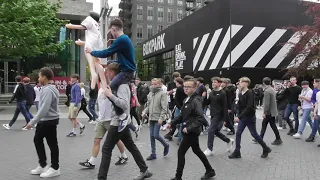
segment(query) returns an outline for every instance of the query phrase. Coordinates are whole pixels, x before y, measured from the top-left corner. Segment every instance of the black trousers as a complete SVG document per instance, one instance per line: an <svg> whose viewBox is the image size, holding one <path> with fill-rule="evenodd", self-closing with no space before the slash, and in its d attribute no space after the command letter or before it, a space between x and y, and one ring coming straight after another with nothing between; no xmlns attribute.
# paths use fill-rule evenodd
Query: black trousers
<svg viewBox="0 0 320 180"><path fill-rule="evenodd" d="M109 130L108 131L107 136L102 148L102 157L98 175L98 180L106 180L107 178L109 168L112 154L112 151L119 140L121 140L132 155L141 172L145 172L148 168L139 150L132 139L131 133L128 127L128 125L122 132L118 132L118 127L116 126L110 126Z"/></svg>
<svg viewBox="0 0 320 180"><path fill-rule="evenodd" d="M176 176L177 178L181 178L183 173L183 171L185 164L185 155L189 148L191 147L195 155L196 154L198 156L204 165L206 169L206 172L208 172L212 170L212 167L209 162L207 158L200 148L199 143L199 135L195 134L184 134L183 132L183 138L178 150L178 163L176 172Z"/></svg>
<svg viewBox="0 0 320 180"><path fill-rule="evenodd" d="M47 159L43 140L45 137L51 152L51 167L56 170L59 169L59 150L57 138L57 127L59 120L60 119L55 119L57 120L44 121L40 121L37 125L34 140L35 147L38 155L39 161L39 163L41 167L45 167L47 164Z"/></svg>
<svg viewBox="0 0 320 180"><path fill-rule="evenodd" d="M279 133L279 132L276 125L275 121L275 117L273 117L270 115L266 115L266 117L264 118L262 122L262 126L260 134L260 137L263 139L265 133L267 128L268 122L270 125L270 126L272 129L276 137L276 141L277 140L281 139Z"/></svg>
<svg viewBox="0 0 320 180"><path fill-rule="evenodd" d="M142 124L140 123L140 119L137 113L137 111L136 107L131 107L130 112L131 118L131 120L133 116L136 120L138 125Z"/></svg>
<svg viewBox="0 0 320 180"><path fill-rule="evenodd" d="M230 113L228 113L228 117L226 121L226 127L232 131L230 132L235 132L234 125L234 113L232 112Z"/></svg>

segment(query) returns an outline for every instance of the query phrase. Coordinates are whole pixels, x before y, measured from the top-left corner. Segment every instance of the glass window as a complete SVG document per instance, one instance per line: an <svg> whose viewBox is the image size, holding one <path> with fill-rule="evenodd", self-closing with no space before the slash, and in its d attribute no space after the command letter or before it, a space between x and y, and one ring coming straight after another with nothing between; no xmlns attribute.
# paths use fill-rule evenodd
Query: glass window
<svg viewBox="0 0 320 180"><path fill-rule="evenodd" d="M143 37L143 25L141 24L137 24L137 39L142 39Z"/></svg>
<svg viewBox="0 0 320 180"><path fill-rule="evenodd" d="M153 25L147 25L148 38L152 36L153 34Z"/></svg>
<svg viewBox="0 0 320 180"><path fill-rule="evenodd" d="M147 20L149 21L153 21L154 11L154 10L153 6L148 6L147 9Z"/></svg>
<svg viewBox="0 0 320 180"><path fill-rule="evenodd" d="M137 5L137 20L141 20L142 22L143 18L143 6L141 5Z"/></svg>
<svg viewBox="0 0 320 180"><path fill-rule="evenodd" d="M202 4L202 0L196 0L196 6L199 6L199 8Z"/></svg>
<svg viewBox="0 0 320 180"><path fill-rule="evenodd" d="M188 8L193 8L194 7L193 4L194 6L193 2L187 2L186 5Z"/></svg>
<svg viewBox="0 0 320 180"><path fill-rule="evenodd" d="M157 28L157 32L159 32L163 30L163 25L158 25Z"/></svg>
<svg viewBox="0 0 320 180"><path fill-rule="evenodd" d="M168 22L173 22L173 17L174 19L173 15L173 11L174 12L173 8L168 8Z"/></svg>
<svg viewBox="0 0 320 180"><path fill-rule="evenodd" d="M158 3L164 3L164 0L158 0Z"/></svg>
<svg viewBox="0 0 320 180"><path fill-rule="evenodd" d="M182 9L178 9L177 12L177 21L180 21L183 17L183 10Z"/></svg>
<svg viewBox="0 0 320 180"><path fill-rule="evenodd" d="M178 6L183 6L183 0L178 0L177 3Z"/></svg>
<svg viewBox="0 0 320 180"><path fill-rule="evenodd" d="M174 0L168 0L168 4L174 4Z"/></svg>
<svg viewBox="0 0 320 180"><path fill-rule="evenodd" d="M162 7L158 7L158 22L162 22L164 18L164 8Z"/></svg>
<svg viewBox="0 0 320 180"><path fill-rule="evenodd" d="M154 0L146 0L149 2L154 2Z"/></svg>

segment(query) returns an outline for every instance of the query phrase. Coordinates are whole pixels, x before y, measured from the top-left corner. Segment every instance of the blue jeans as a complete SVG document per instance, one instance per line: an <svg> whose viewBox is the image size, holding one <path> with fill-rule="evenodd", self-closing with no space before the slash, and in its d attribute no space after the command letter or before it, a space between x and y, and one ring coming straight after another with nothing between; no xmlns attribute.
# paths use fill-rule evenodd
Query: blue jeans
<svg viewBox="0 0 320 180"><path fill-rule="evenodd" d="M21 101L23 102L17 102L16 111L15 109L14 115L12 119L9 124L10 127L14 124L18 117L20 113L21 112L25 118L27 124L28 122L29 124L30 119L30 115L28 113L25 102Z"/></svg>
<svg viewBox="0 0 320 180"><path fill-rule="evenodd" d="M293 113L295 122L295 126L294 131L297 132L298 132L299 122L298 108L298 104L287 104L285 111L284 118L287 122L290 127L290 130L293 130L293 126L291 120L290 122L290 117L291 113Z"/></svg>
<svg viewBox="0 0 320 180"><path fill-rule="evenodd" d="M39 107L39 101L35 101L36 110L38 111Z"/></svg>
<svg viewBox="0 0 320 180"><path fill-rule="evenodd" d="M314 122L312 127L312 131L310 136L315 137L315 136L317 132L318 131L320 135L320 131L319 124L320 117L319 114L315 120L314 118Z"/></svg>
<svg viewBox="0 0 320 180"><path fill-rule="evenodd" d="M223 122L220 117L213 117L211 120L210 126L209 127L208 134L207 145L208 149L212 151L213 150L213 146L214 138L215 135L225 142L228 143L230 142L230 139L220 132L221 129L223 125Z"/></svg>
<svg viewBox="0 0 320 180"><path fill-rule="evenodd" d="M117 91L120 85L123 84L128 84L134 77L134 73L133 71L125 72L123 71L119 73L112 79L110 86L110 87L112 91L113 95L117 96ZM116 106L112 100L111 102L115 109L115 111L118 116L124 113L122 109Z"/></svg>
<svg viewBox="0 0 320 180"><path fill-rule="evenodd" d="M267 145L266 144L258 134L256 128L256 117L254 116L252 117L243 117L243 118L239 120L237 129L236 134L236 151L240 151L241 147L240 145L241 143L241 136L245 128L248 127L249 130L253 138L258 141L258 142L265 150L267 147Z"/></svg>
<svg viewBox="0 0 320 180"><path fill-rule="evenodd" d="M180 123L178 126L177 124L178 128L178 141L181 142L183 138L182 131L182 127ZM180 111L181 113L180 109L176 108L174 113L174 117L172 118L174 118L180 115Z"/></svg>
<svg viewBox="0 0 320 180"><path fill-rule="evenodd" d="M98 116L95 111L96 100L98 99L94 99L90 98L89 101L89 110L93 117L94 122L98 117Z"/></svg>
<svg viewBox="0 0 320 180"><path fill-rule="evenodd" d="M159 133L160 133L160 127L161 127L158 123L158 121L149 121L150 135L151 147L151 151L153 155L156 155L156 144L155 140L157 139L164 147L167 147L168 145L164 139L164 138L161 137Z"/></svg>
<svg viewBox="0 0 320 180"><path fill-rule="evenodd" d="M137 130L136 126L134 126L132 122L128 125L128 128L134 132Z"/></svg>
<svg viewBox="0 0 320 180"><path fill-rule="evenodd" d="M307 108L309 109L303 109L303 112L301 124L300 124L298 133L302 135L303 132L305 128L306 124L307 121L312 129L313 125L310 115L312 110L314 109L310 108Z"/></svg>

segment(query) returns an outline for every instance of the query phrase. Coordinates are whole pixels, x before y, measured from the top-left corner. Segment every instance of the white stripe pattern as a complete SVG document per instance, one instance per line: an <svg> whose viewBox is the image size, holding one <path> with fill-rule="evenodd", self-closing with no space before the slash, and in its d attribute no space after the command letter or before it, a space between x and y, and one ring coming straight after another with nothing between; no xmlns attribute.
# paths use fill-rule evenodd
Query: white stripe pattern
<svg viewBox="0 0 320 180"><path fill-rule="evenodd" d="M216 30L212 38L208 48L207 49L206 53L202 61L198 70L201 71L203 71L213 51L215 46L222 31L222 27L221 29Z"/></svg>
<svg viewBox="0 0 320 180"><path fill-rule="evenodd" d="M265 29L264 27L254 27L242 40L233 50L228 56L225 61L223 67L224 68L232 66L249 47L260 35ZM229 61L231 55L231 64L228 63L230 63Z"/></svg>
<svg viewBox="0 0 320 180"><path fill-rule="evenodd" d="M278 41L285 33L288 30L282 29L276 29L268 38L259 48L250 58L244 65L243 67L255 67L259 62L270 50Z"/></svg>
<svg viewBox="0 0 320 180"><path fill-rule="evenodd" d="M307 33L305 32L296 32L288 41L280 50L267 65L266 68L277 68L279 65L284 59L290 51L294 46L294 45L300 41L302 37Z"/></svg>
<svg viewBox="0 0 320 180"><path fill-rule="evenodd" d="M203 50L208 38L210 33L206 33L208 34L203 35L202 39L198 48L195 56L193 60L193 71L194 71L197 64L201 55Z"/></svg>
<svg viewBox="0 0 320 180"><path fill-rule="evenodd" d="M199 38L197 37L198 38L194 38L193 41L193 49L195 49L197 43Z"/></svg>
<svg viewBox="0 0 320 180"><path fill-rule="evenodd" d="M214 59L211 64L209 69L215 69L217 66L224 52L228 45L228 44L233 37L238 33L243 26L241 25L231 25L233 26L229 27L219 48L216 54ZM231 32L231 38L230 35L230 30Z"/></svg>

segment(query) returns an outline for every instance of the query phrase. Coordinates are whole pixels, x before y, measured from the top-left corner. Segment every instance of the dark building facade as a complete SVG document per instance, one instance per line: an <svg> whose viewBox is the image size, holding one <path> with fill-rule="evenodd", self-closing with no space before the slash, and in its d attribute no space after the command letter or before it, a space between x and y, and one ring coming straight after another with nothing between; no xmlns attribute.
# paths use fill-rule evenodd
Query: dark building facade
<svg viewBox="0 0 320 180"><path fill-rule="evenodd" d="M184 75L188 74L197 77L203 77L208 84L212 76L218 76L228 77L235 81L243 76L247 76L255 83L261 83L261 79L266 76L275 79L282 79L285 73L285 69L291 66L292 62L303 61L307 55L289 53L294 46L293 44L297 43L303 38L306 32L294 32L285 28L289 26L297 26L311 24L313 20L305 15L306 8L300 1L296 0L215 0L194 13L148 39L143 44L144 65L139 68L139 76L144 76L150 78L171 76L173 71L178 71ZM170 70L166 70L165 64L171 65ZM168 59L170 59L170 63L167 63Z"/></svg>

